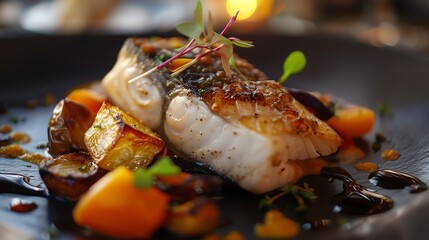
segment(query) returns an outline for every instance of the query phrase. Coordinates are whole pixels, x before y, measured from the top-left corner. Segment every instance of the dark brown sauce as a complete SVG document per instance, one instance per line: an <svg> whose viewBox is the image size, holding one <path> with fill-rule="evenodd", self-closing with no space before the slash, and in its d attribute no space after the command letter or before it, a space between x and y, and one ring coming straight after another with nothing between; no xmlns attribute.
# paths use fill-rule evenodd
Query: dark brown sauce
<svg viewBox="0 0 429 240"><path fill-rule="evenodd" d="M45 189L34 186L29 183L30 180L29 177L23 175L10 173L0 173L0 193L14 193L28 195L44 196L46 193Z"/></svg>
<svg viewBox="0 0 429 240"><path fill-rule="evenodd" d="M343 191L335 196L335 200L338 204L341 209L341 212L349 214L365 215L369 215L383 212L388 210L392 208L394 204L393 200L388 197L374 192L356 183L356 182L347 171L339 167L324 167L321 172L322 176L323 176L339 180L343 182Z"/></svg>
<svg viewBox="0 0 429 240"><path fill-rule="evenodd" d="M24 213L29 212L37 208L39 206L34 202L29 200L18 198L13 198L10 203L9 208L10 210L15 212Z"/></svg>
<svg viewBox="0 0 429 240"><path fill-rule="evenodd" d="M428 190L428 186L423 182L417 178L408 174L398 171L386 169L384 170L378 170L371 173L368 177L370 182L376 186L388 189L402 189L408 187L411 193L415 193L422 192Z"/></svg>
<svg viewBox="0 0 429 240"><path fill-rule="evenodd" d="M336 224L334 220L332 219L317 219L303 224L302 227L305 230L311 230L322 229L328 227L333 226Z"/></svg>

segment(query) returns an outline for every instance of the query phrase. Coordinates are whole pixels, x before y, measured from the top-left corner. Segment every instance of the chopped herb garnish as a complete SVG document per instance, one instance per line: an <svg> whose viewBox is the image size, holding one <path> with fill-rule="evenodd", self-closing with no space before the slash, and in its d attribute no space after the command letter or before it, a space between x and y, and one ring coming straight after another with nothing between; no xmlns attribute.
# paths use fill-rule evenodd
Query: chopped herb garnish
<svg viewBox="0 0 429 240"><path fill-rule="evenodd" d="M87 171L87 165L83 165L79 167L79 171L83 172Z"/></svg>
<svg viewBox="0 0 429 240"><path fill-rule="evenodd" d="M166 176L179 174L181 171L180 167L174 164L174 162L167 156L163 156L156 161L151 167L144 169L140 168L135 172L134 179L134 185L139 188L145 189L151 187L155 176Z"/></svg>
<svg viewBox="0 0 429 240"><path fill-rule="evenodd" d="M384 117L391 113L391 110L388 104L386 103L382 103L378 105L378 112L380 117Z"/></svg>
<svg viewBox="0 0 429 240"><path fill-rule="evenodd" d="M12 117L9 117L9 121L14 124L18 124L19 120L19 118L14 116L10 116Z"/></svg>
<svg viewBox="0 0 429 240"><path fill-rule="evenodd" d="M281 83L285 82L290 75L295 74L300 72L305 68L306 64L306 58L304 54L300 51L293 51L293 52L289 54L287 58L285 60L283 66L283 74L280 79L279 82Z"/></svg>
<svg viewBox="0 0 429 240"><path fill-rule="evenodd" d="M298 205L296 209L297 211L301 211L307 209L306 200L313 201L318 197L314 194L314 189L309 187L307 183L304 183L303 186L291 184L288 184L281 188L279 192L273 196L265 195L263 199L261 201L259 205L260 208L265 207L272 208L276 207L275 206L274 202L281 198L282 197L288 195L292 195L297 203Z"/></svg>
<svg viewBox="0 0 429 240"><path fill-rule="evenodd" d="M186 54L190 53L196 49L200 50L199 54L190 61L173 70L171 76L175 76L203 58L208 55L216 52L220 54L222 65L227 76L231 76L231 59L233 59L233 46L248 48L253 47L253 42L239 39L235 37L225 37L224 35L230 28L237 18L238 12L232 17L224 28L221 33L214 32L212 15L210 11L208 13L207 27L204 26L203 11L201 1L199 0L194 11L195 22L185 22L177 25L176 30L182 34L190 38L190 40L187 45L182 48L177 54L155 67L130 80L129 83L136 81L166 66L175 60Z"/></svg>
<svg viewBox="0 0 429 240"><path fill-rule="evenodd" d="M209 90L201 88L200 88L196 91L199 92L197 93L201 95L207 92Z"/></svg>
<svg viewBox="0 0 429 240"><path fill-rule="evenodd" d="M92 128L97 128L102 129L102 125L100 124L96 124L92 126L94 127Z"/></svg>

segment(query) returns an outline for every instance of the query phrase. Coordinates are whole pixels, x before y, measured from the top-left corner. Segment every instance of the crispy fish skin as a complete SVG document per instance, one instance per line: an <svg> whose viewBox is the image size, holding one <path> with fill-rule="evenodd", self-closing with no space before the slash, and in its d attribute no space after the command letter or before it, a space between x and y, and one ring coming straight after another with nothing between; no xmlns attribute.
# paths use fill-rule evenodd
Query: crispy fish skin
<svg viewBox="0 0 429 240"><path fill-rule="evenodd" d="M160 63L156 59L165 55L170 56L174 54L174 47L183 45L186 41L176 38L169 39L128 39L121 50L116 64L103 80L103 85L111 101L141 120L164 137L168 145L191 160L206 163L217 172L228 177L245 189L257 193L270 191L298 178L302 174L295 161L325 156L336 152L342 141L338 134L325 123L317 118L298 102L277 82L268 79L266 75L241 58L236 57L236 65L240 72L234 70L231 78L225 75L218 54L213 54L203 61L195 64L176 77L171 77L167 69L163 69L141 79L134 84L127 84L130 79Z"/></svg>

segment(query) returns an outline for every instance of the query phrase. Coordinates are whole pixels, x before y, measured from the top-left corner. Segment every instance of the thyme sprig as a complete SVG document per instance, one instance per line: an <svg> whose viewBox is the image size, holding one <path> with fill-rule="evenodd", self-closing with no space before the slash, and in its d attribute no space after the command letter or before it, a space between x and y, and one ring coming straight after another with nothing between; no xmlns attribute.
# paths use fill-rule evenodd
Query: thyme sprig
<svg viewBox="0 0 429 240"><path fill-rule="evenodd" d="M231 28L232 24L236 21L239 11L232 17L220 33L214 32L212 13L208 11L207 27L205 27L203 17L203 11L201 1L199 0L197 3L194 13L195 21L181 23L176 26L176 30L190 39L189 41L177 54L151 69L130 80L129 83L132 83L156 71L165 67L177 59L197 49L200 49L199 54L193 59L187 63L175 69L171 75L171 76L175 76L183 71L206 56L215 52L220 54L222 65L227 76L231 76L231 66L234 62L233 51L233 46L247 48L254 47L253 42L242 40L236 37L230 37L228 38L223 35Z"/></svg>
<svg viewBox="0 0 429 240"><path fill-rule="evenodd" d="M275 208L275 202L281 198L288 195L292 195L297 203L296 211L301 211L307 209L306 201L313 201L317 199L317 197L314 193L314 189L309 187L308 183L304 183L303 186L298 185L294 184L288 184L282 187L279 192L274 195L275 196L265 195L264 198L260 201L259 206L261 208L265 207L270 208Z"/></svg>

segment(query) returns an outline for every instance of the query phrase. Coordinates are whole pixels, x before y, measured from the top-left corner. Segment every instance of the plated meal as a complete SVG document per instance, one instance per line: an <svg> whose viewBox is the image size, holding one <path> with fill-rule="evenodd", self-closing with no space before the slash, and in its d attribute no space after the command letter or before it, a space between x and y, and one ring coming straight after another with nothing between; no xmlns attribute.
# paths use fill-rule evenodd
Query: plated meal
<svg viewBox="0 0 429 240"><path fill-rule="evenodd" d="M37 165L43 184L35 187L25 176L1 172L2 185L12 186L10 192L46 197L53 201L72 205L69 215L73 218L74 231L91 237L150 238L201 238L205 239L290 238L303 236L303 232L341 227L349 216L365 216L384 213L395 207L395 198L382 189L407 189L406 194L412 195L427 190L425 182L403 169L379 169L377 161L361 161L369 155L378 154L383 161L401 161L401 151L388 145L389 139L378 130L372 143L362 146L363 137L375 129L376 116L382 118L391 113L386 104L380 106L377 111L351 103L327 93L311 92L289 87L281 81L285 78L304 69L306 58L301 52L293 52L285 61L284 74L279 81L269 79L266 74L233 52L233 47L253 47L252 42L224 36L235 19L234 17L221 33L215 33L210 25L205 27L201 19L201 4L196 7L196 22L179 25L178 30L190 38L173 37L131 38L126 40L113 67L102 80L71 90L61 101L53 101L55 106L47 123L47 144L38 146L46 151L46 155L31 152L21 147L31 141L31 134L14 131L14 125L2 124L1 157L20 159ZM244 233L229 214L241 207L259 214L249 214L249 220L256 219ZM18 212L30 212L36 208L33 203L15 200L9 209ZM343 168L350 165L357 172L367 175L371 185L366 185ZM323 208L324 213L312 214L314 208Z"/></svg>

